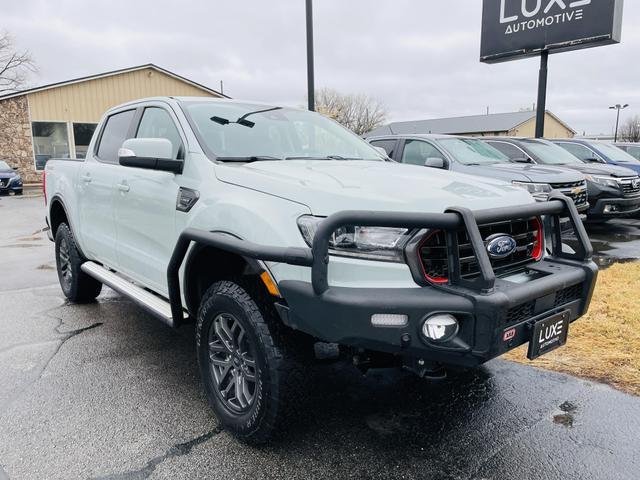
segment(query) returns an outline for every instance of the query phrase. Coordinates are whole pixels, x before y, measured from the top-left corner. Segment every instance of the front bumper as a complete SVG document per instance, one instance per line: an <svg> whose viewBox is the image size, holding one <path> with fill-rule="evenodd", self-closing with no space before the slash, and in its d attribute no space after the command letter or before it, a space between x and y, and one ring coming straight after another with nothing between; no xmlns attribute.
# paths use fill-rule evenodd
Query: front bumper
<svg viewBox="0 0 640 480"><path fill-rule="evenodd" d="M21 184L16 185L12 184L5 185L2 183L0 183L0 194L5 194L10 193L19 194L23 192L23 185Z"/></svg>
<svg viewBox="0 0 640 480"><path fill-rule="evenodd" d="M587 312L597 275L597 266L592 262L581 262L545 260L529 268L531 274L543 276L524 284L517 284L505 279L497 279L494 290L490 293L484 294L458 287L395 289L361 289L333 287L320 296L316 295L310 283L298 281L283 281L278 285L287 305L278 308L284 322L291 327L305 332L322 340L355 347L413 357L449 365L477 366L529 341L531 324L537 320L565 310L569 311L571 322ZM427 317L438 313L451 313L459 320L460 328L456 336L444 344L431 343L421 335L422 323ZM382 313L407 315L408 323L401 327L374 327L371 321L373 315ZM515 329L506 341L504 335L506 331Z"/></svg>
<svg viewBox="0 0 640 480"><path fill-rule="evenodd" d="M311 282L296 280L281 280L278 285L285 303L276 304L284 323L322 340L447 364L472 366L480 364L528 341L530 336L529 327L536 319L567 310L572 321L584 314L589 306L597 275L597 268L591 260L592 248L576 207L568 197L556 194L547 202L473 212L463 208L452 208L443 213L338 212L320 222L311 249L261 246L223 234L187 229L180 236L168 267L168 287L174 325L179 325L183 315L179 270L192 241L248 258L311 267ZM447 284L431 285L409 265L416 283L416 288L351 288L330 286L328 282L329 240L335 229L349 225L375 226L418 229L429 228L445 230L453 245L448 247L449 279ZM541 261L527 265L525 281L511 277L496 278L478 226L545 215L550 226L549 239L550 255ZM456 336L443 345L430 342L420 335L423 320L433 313L451 313L459 319L460 329ZM476 278L463 278L460 272L456 233L464 228L477 261L479 273ZM370 316L381 313L408 315L408 323L400 328L373 327ZM569 218L577 242L575 253L563 250L561 219Z"/></svg>
<svg viewBox="0 0 640 480"><path fill-rule="evenodd" d="M619 198L601 198L596 200L592 203L587 215L588 217L609 218L614 218L629 215L640 211L640 196L635 197Z"/></svg>

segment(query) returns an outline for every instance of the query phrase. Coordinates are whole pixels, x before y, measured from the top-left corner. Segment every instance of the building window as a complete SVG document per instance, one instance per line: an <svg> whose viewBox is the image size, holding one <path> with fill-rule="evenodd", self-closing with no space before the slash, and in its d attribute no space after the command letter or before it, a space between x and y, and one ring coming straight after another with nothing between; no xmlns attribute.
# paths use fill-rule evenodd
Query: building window
<svg viewBox="0 0 640 480"><path fill-rule="evenodd" d="M66 123L58 122L32 122L33 147L34 151L36 170L43 170L47 161L51 158L69 158L70 154L67 125Z"/></svg>
<svg viewBox="0 0 640 480"><path fill-rule="evenodd" d="M76 158L85 158L92 136L97 126L95 123L73 123L73 134Z"/></svg>

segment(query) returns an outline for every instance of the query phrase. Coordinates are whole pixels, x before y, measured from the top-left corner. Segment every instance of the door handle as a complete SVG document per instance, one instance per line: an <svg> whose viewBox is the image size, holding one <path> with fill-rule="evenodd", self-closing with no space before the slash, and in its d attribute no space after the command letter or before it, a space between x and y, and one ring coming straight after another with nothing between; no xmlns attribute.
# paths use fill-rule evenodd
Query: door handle
<svg viewBox="0 0 640 480"><path fill-rule="evenodd" d="M118 189L122 192L128 192L130 189L129 185L125 183L119 183L121 184L117 184Z"/></svg>
<svg viewBox="0 0 640 480"><path fill-rule="evenodd" d="M92 180L91 175L88 173L87 173L82 176L82 180L87 183L90 183Z"/></svg>

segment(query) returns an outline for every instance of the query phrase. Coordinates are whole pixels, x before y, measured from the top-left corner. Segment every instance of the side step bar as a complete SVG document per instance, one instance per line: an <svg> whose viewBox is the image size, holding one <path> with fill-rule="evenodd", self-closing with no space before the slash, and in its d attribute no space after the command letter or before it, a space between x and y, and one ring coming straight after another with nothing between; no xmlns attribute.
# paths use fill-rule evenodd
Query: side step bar
<svg viewBox="0 0 640 480"><path fill-rule="evenodd" d="M87 261L81 265L82 271L121 294L127 297L171 327L176 327L171 311L169 302L158 296L136 285L113 272L91 261ZM186 312L182 317L186 316Z"/></svg>

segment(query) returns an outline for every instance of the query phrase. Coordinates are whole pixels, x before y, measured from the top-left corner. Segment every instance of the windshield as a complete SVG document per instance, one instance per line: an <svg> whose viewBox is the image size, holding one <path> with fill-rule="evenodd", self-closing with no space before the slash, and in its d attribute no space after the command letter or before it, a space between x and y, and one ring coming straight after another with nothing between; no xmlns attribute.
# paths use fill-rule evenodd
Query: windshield
<svg viewBox="0 0 640 480"><path fill-rule="evenodd" d="M8 164L4 161L0 160L0 170L9 170L11 169Z"/></svg>
<svg viewBox="0 0 640 480"><path fill-rule="evenodd" d="M559 146L548 142L523 140L523 144L536 156L540 163L554 165L581 164L584 163L581 161L566 150Z"/></svg>
<svg viewBox="0 0 640 480"><path fill-rule="evenodd" d="M200 138L210 153L222 160L238 159L253 160L312 159L361 160L384 161L383 156L370 145L350 131L333 121L317 113L286 108L266 107L262 105L216 102L185 102L186 110L191 118Z"/></svg>
<svg viewBox="0 0 640 480"><path fill-rule="evenodd" d="M640 146L628 146L626 151L632 156L637 159L640 160Z"/></svg>
<svg viewBox="0 0 640 480"><path fill-rule="evenodd" d="M632 163L636 164L640 162L632 156L617 147L610 144L604 143L595 143L593 147L601 151L605 155L615 162L626 163Z"/></svg>
<svg viewBox="0 0 640 480"><path fill-rule="evenodd" d="M447 138L445 139L439 139L438 143L447 150L449 154L453 156L455 160L465 165L482 165L500 163L510 163L508 157L493 147L479 140L464 138Z"/></svg>

